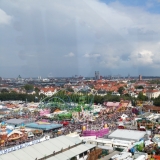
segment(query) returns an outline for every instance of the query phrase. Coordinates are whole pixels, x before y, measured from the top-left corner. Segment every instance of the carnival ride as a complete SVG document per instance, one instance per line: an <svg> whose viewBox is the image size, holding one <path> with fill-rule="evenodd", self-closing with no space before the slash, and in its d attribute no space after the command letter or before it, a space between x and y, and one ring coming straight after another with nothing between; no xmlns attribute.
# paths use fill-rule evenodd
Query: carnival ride
<svg viewBox="0 0 160 160"><path fill-rule="evenodd" d="M49 97L45 97L40 101L39 108L43 108L41 109L47 108L51 109L52 108L59 108L63 110L64 109L66 109L70 107L71 105L71 100L67 93L65 92L69 92L69 91L62 89L64 90L60 90L56 92L53 96Z"/></svg>
<svg viewBox="0 0 160 160"><path fill-rule="evenodd" d="M93 103L95 91L94 94L91 94L83 90L83 88L81 88L77 90L75 94L75 92L71 92L66 89L62 89L56 92L53 96L44 98L40 101L39 108L44 109L46 108L51 109L58 108L62 110L73 111L78 111L78 112L83 109L86 110L91 110L92 103Z"/></svg>

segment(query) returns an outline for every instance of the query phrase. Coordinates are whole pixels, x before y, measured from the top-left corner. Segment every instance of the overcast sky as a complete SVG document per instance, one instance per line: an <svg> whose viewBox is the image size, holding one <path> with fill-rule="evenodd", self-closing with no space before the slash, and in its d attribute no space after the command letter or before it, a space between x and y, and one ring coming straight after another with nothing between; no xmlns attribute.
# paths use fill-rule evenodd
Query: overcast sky
<svg viewBox="0 0 160 160"><path fill-rule="evenodd" d="M118 75L127 76L129 73L131 76L146 75L160 76L160 0L86 0L4 0L0 0L0 77L18 77L19 74L23 77L35 77L40 76L44 77L51 76L56 77L80 75L85 76L94 76L94 71L99 71L102 76L113 75Z"/></svg>

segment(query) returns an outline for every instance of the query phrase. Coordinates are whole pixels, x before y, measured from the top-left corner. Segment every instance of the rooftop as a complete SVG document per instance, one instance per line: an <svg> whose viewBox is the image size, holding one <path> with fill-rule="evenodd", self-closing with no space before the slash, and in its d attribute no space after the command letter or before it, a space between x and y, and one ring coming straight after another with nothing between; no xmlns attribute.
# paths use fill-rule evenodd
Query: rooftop
<svg viewBox="0 0 160 160"><path fill-rule="evenodd" d="M118 139L129 140L138 141L142 138L143 138L146 133L145 131L130 130L122 129L118 129L116 130L109 135L108 137L111 138Z"/></svg>
<svg viewBox="0 0 160 160"><path fill-rule="evenodd" d="M21 119L10 119L6 121L5 122L9 124L19 125L20 124L25 123L25 120Z"/></svg>
<svg viewBox="0 0 160 160"><path fill-rule="evenodd" d="M15 160L20 160L24 159L24 157L28 160L33 160L43 158L46 156L52 155L54 151L55 154L56 153L60 151L62 151L62 152L48 159L48 160L57 159L65 160L70 158L75 155L77 155L83 152L95 147L95 145L81 144L82 140L78 139L80 138L75 138L64 136L59 136L59 137L48 140L25 148L20 149L16 151L1 155L0 158L0 160L6 160L10 159ZM64 151L63 150L68 148L68 150ZM69 149L69 147L74 147L71 149ZM78 143L78 146L74 146L77 145Z"/></svg>
<svg viewBox="0 0 160 160"><path fill-rule="evenodd" d="M30 123L25 125L27 126L25 127L39 129L46 130L50 130L62 127L64 125L62 124L48 123L44 124L46 123Z"/></svg>

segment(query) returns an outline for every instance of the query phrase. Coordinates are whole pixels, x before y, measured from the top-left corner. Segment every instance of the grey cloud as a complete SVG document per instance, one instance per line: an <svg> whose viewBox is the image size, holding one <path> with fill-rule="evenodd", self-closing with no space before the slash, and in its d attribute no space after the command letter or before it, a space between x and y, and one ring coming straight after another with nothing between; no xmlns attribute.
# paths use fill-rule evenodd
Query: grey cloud
<svg viewBox="0 0 160 160"><path fill-rule="evenodd" d="M2 35L0 38L0 51L3 55L3 60L0 59L0 68L2 68L1 74L8 77L11 75L15 77L20 74L26 76L46 76L51 73L55 76L70 76L76 74L80 74L86 76L92 76L95 70L100 70L103 74L112 73L122 72L124 74L127 67L128 67L127 72L134 72L133 66L142 67L135 60L133 65L131 59L135 57L139 59L137 53L142 51L147 50L153 53L153 55L158 55L158 44L160 32L159 28L160 20L160 15L153 15L139 8L129 7L124 6L119 3L107 5L97 0L79 1L70 0L68 1L58 0L52 1L48 0L44 1L40 0L30 1L32 0L22 1L19 0L15 1L10 0L1 2L1 9L9 16L13 18L9 25L5 27L0 25L0 31ZM16 70L14 72L10 72L10 67ZM138 20L137 15L143 15ZM150 62L150 68L154 65ZM72 52L75 56L68 54ZM154 63L154 59L151 61L147 60ZM87 59L84 55L88 57Z"/></svg>
<svg viewBox="0 0 160 160"><path fill-rule="evenodd" d="M153 30L146 30L146 29L142 27L143 28L139 28L133 27L135 28L129 28L128 30L129 34L140 35L147 35L145 36L152 35L153 36L157 34L158 33Z"/></svg>

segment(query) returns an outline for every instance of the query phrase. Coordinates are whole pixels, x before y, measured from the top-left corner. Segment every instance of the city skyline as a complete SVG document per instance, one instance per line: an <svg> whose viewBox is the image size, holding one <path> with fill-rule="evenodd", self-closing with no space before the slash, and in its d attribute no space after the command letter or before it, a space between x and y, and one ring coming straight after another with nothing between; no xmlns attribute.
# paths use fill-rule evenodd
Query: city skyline
<svg viewBox="0 0 160 160"><path fill-rule="evenodd" d="M8 80L10 79L19 80L22 79L20 80L31 79L40 79L38 80L47 79L58 79L56 78L61 79L65 78L68 79L78 79L76 80L80 79L87 80L89 78L93 79L91 80L107 79L109 80L110 79L116 79L114 80L119 79L139 79L140 76L143 78L140 80L156 79L160 79L160 76L153 76L149 75L145 76L141 75L126 75L123 76L119 74L120 75L103 75L99 74L99 78L97 79L95 75L89 76L78 75L64 76L59 77L57 76L58 77L54 76L36 76L38 77L34 76L26 77L27 76L22 77L19 79L19 76L15 77L2 77L1 75L0 79L5 79L3 80L8 79Z"/></svg>
<svg viewBox="0 0 160 160"><path fill-rule="evenodd" d="M8 0L10 1L1 1L0 12L0 31L1 35L0 40L0 77L18 77L19 74L23 77L36 77L40 76L45 77L51 75L54 77L70 77L74 75L82 75L85 77L94 77L94 72L99 71L101 76L112 75L116 75L127 76L128 74L138 76L140 75L145 76L160 76L160 62L159 58L160 40L160 31L159 27L160 21L160 0L145 0L140 1L136 0L134 2L131 0L90 0L76 1L72 0L66 1L61 0L49 1L37 0L33 1L29 0L21 2L20 0L14 1Z"/></svg>

